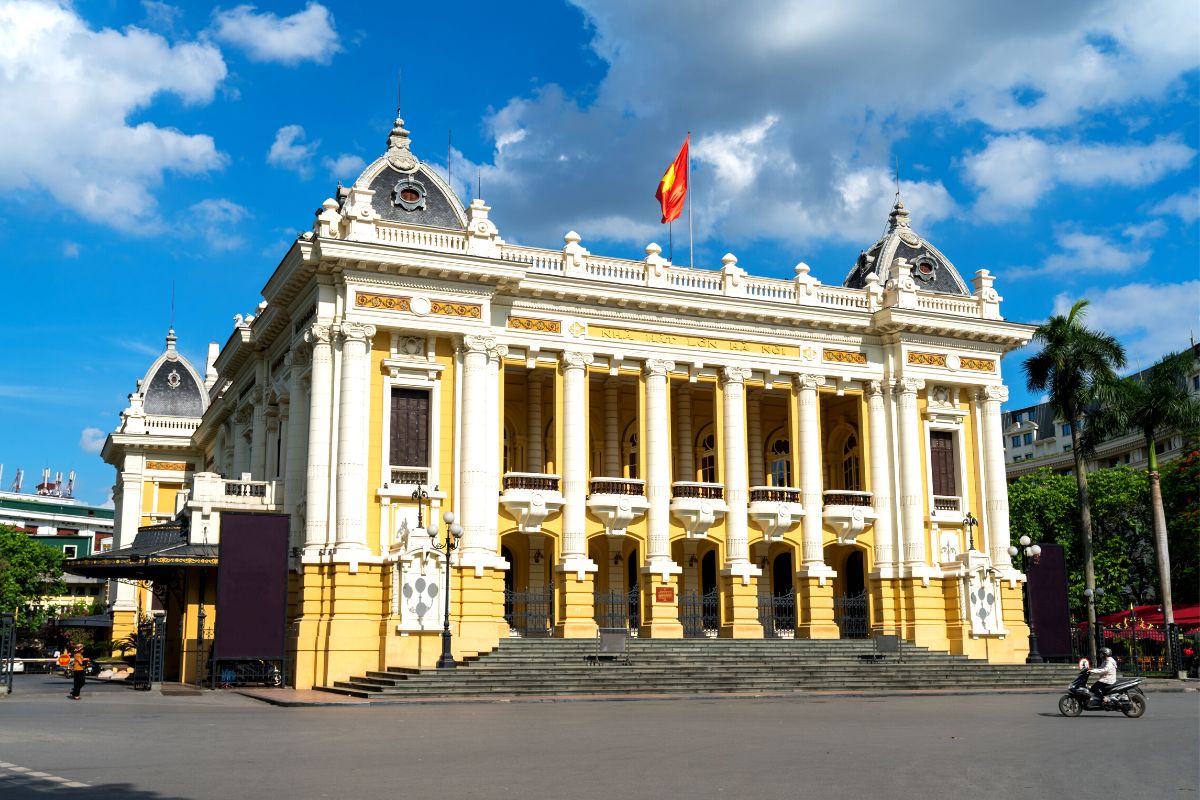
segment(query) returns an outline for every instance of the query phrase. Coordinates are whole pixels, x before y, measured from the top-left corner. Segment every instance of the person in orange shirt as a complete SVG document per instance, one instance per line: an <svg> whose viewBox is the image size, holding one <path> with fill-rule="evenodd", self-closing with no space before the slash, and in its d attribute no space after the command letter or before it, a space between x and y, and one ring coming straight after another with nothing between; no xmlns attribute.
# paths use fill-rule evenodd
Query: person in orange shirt
<svg viewBox="0 0 1200 800"><path fill-rule="evenodd" d="M73 649L70 662L73 680L73 688L70 697L75 700L80 700L80 693L85 681L85 667L82 644L76 644Z"/></svg>

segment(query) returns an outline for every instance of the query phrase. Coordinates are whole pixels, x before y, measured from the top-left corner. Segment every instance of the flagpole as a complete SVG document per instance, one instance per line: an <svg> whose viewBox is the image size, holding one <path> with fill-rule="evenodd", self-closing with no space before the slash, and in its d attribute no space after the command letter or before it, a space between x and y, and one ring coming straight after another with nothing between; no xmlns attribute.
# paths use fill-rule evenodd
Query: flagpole
<svg viewBox="0 0 1200 800"><path fill-rule="evenodd" d="M673 263L673 221L668 222L669 230L669 254L668 261Z"/></svg>
<svg viewBox="0 0 1200 800"><path fill-rule="evenodd" d="M689 268L694 269L694 247L692 207L693 203L694 192L689 192L693 197L688 197L687 202L689 221ZM689 142L687 172L687 186L690 191L692 188L692 168L690 154L690 129L687 135Z"/></svg>

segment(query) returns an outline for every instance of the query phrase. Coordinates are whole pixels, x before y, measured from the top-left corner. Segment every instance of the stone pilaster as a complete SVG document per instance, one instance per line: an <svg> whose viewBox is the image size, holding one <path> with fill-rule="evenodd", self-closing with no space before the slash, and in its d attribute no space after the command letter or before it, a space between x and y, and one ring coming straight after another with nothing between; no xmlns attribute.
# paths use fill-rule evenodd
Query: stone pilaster
<svg viewBox="0 0 1200 800"><path fill-rule="evenodd" d="M530 371L527 378L526 415L527 438L527 470L532 473L541 473L544 469L543 404L543 374L535 369Z"/></svg>
<svg viewBox="0 0 1200 800"><path fill-rule="evenodd" d="M253 405L251 428L250 471L254 480L268 480L267 469L268 465L267 448L268 435L267 422L267 395L265 388L267 369L265 359L259 357L255 366L256 385L250 396L250 401Z"/></svg>
<svg viewBox="0 0 1200 800"><path fill-rule="evenodd" d="M622 477L621 446L619 423L620 410L619 377L611 376L604 381L604 436L603 475L609 477Z"/></svg>
<svg viewBox="0 0 1200 800"><path fill-rule="evenodd" d="M896 381L894 389L897 401L897 414L898 418L901 498L901 540L904 548L900 558L907 567L923 567L925 563L924 495L920 454L922 445L921 425L917 411L917 393L924 388L924 380L905 378Z"/></svg>
<svg viewBox="0 0 1200 800"><path fill-rule="evenodd" d="M689 384L682 383L673 392L677 398L674 418L676 435L676 468L675 479L681 481L695 481L695 474L692 410L692 391Z"/></svg>
<svg viewBox="0 0 1200 800"><path fill-rule="evenodd" d="M643 607L648 636L652 638L682 638L682 627L679 621L676 585L681 569L671 558L669 541L670 531L671 471L669 431L669 412L668 373L674 369L674 363L666 360L650 359L643 366L645 388L646 438L644 443L647 496L650 506L647 513L648 537L647 558L642 570L645 601ZM656 587L669 587L675 602L657 601Z"/></svg>
<svg viewBox="0 0 1200 800"><path fill-rule="evenodd" d="M720 635L731 638L761 638L762 630L757 611L757 580L762 570L749 561L748 524L748 478L746 440L745 383L751 370L740 367L724 367L720 373L719 380L723 398L723 436L722 447L726 503L728 507L726 518L726 563L721 573L725 590L722 594L725 607Z"/></svg>
<svg viewBox="0 0 1200 800"><path fill-rule="evenodd" d="M976 400L982 403L983 415L983 453L986 502L986 525L982 532L987 538L987 550L994 566L1002 570L1011 569L1011 558L1008 552L1010 544L1008 492L1004 460L1001 406L1008 398L1008 388L1003 386L986 386L979 393ZM975 542L978 548L983 550L983 542Z"/></svg>
<svg viewBox="0 0 1200 800"><path fill-rule="evenodd" d="M586 406L587 367L593 360L592 353L566 352L560 356L559 368L563 375L564 396L562 403L563 425L563 440L560 445L563 480L563 496L561 561L556 567L561 582L563 615L558 621L556 634L566 638L595 636L596 626L593 617L593 583L597 565L586 556L586 516L588 436Z"/></svg>
<svg viewBox="0 0 1200 800"><path fill-rule="evenodd" d="M747 431L746 440L748 455L748 478L750 486L761 486L767 484L765 473L765 455L763 445L761 415L761 392L757 389L748 391L746 398Z"/></svg>
<svg viewBox="0 0 1200 800"><path fill-rule="evenodd" d="M336 546L338 550L367 550L365 514L369 408L369 354L371 341L376 331L374 325L344 322L339 327L342 343L341 373L339 387L339 411L336 495Z"/></svg>
<svg viewBox="0 0 1200 800"><path fill-rule="evenodd" d="M812 374L801 374L794 377L793 387L797 395L799 438L800 482L803 508L801 565L797 573L797 636L805 638L838 638L840 632L834 620L832 579L837 573L823 561L823 491L821 461L822 452L817 387L825 384L825 376Z"/></svg>
<svg viewBox="0 0 1200 800"><path fill-rule="evenodd" d="M286 355L285 361L289 368L289 407L287 427L286 464L284 472L286 508L291 516L292 545L302 544L305 537L303 522L306 517L303 513L306 476L305 471L308 434L308 419L310 411L309 390L309 377L304 370L309 361L310 349L306 344L300 344Z"/></svg>
<svg viewBox="0 0 1200 800"><path fill-rule="evenodd" d="M881 381L870 381L865 388L868 405L868 431L870 446L872 503L876 516L874 523L875 557L875 569L893 567L896 558L891 514L892 490L891 452L885 407L886 385Z"/></svg>
<svg viewBox="0 0 1200 800"><path fill-rule="evenodd" d="M492 565L497 558L497 532L498 462L492 458L500 436L498 408L490 402L497 394L495 366L508 350L490 336L464 336L460 350L463 360L463 384L461 396L461 434L462 440L461 503L463 534L460 563Z"/></svg>

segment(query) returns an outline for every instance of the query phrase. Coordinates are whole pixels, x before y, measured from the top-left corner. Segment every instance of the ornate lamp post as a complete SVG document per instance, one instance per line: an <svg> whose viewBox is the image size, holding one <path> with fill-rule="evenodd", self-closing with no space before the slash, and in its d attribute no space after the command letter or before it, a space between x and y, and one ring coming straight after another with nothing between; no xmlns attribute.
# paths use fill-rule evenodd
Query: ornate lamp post
<svg viewBox="0 0 1200 800"><path fill-rule="evenodd" d="M1040 545L1033 543L1027 535L1022 535L1019 540L1021 547L1020 551L1015 545L1008 548L1009 556L1016 557L1020 552L1021 558L1021 570L1027 576L1022 585L1024 616L1029 632L1029 652L1025 663L1043 663L1043 659L1038 650L1037 639L1029 601L1028 576L1027 567L1030 558L1037 559L1041 551Z"/></svg>
<svg viewBox="0 0 1200 800"><path fill-rule="evenodd" d="M968 552L974 551L973 532L975 526L979 524L977 519L968 511L968 512L964 520L964 526L966 527L968 538Z"/></svg>
<svg viewBox="0 0 1200 800"><path fill-rule="evenodd" d="M1097 618L1096 629L1089 632L1091 641L1090 650L1091 661L1096 664L1098 651L1103 647L1102 625ZM1106 593L1102 587L1096 587L1094 591L1089 588L1085 588L1083 593L1089 605L1092 609L1091 617L1096 618L1095 609L1095 604Z"/></svg>
<svg viewBox="0 0 1200 800"><path fill-rule="evenodd" d="M450 554L459 547L463 528L457 523L455 513L447 511L442 517L447 526L444 540L438 541L438 523L432 518L427 529L432 547L445 553L446 575L443 590L445 601L444 624L442 635L442 652L436 664L437 669L453 668L457 666L452 654L450 622L450 595L451 573Z"/></svg>

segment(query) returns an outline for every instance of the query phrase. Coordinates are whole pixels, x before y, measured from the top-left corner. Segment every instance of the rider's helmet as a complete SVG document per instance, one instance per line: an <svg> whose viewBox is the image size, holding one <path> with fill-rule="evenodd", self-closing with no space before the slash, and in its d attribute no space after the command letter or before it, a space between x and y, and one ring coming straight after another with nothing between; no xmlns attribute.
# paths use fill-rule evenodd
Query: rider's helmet
<svg viewBox="0 0 1200 800"><path fill-rule="evenodd" d="M1100 655L1106 658L1112 657L1113 652L1110 648L1106 647L1100 650Z"/></svg>

